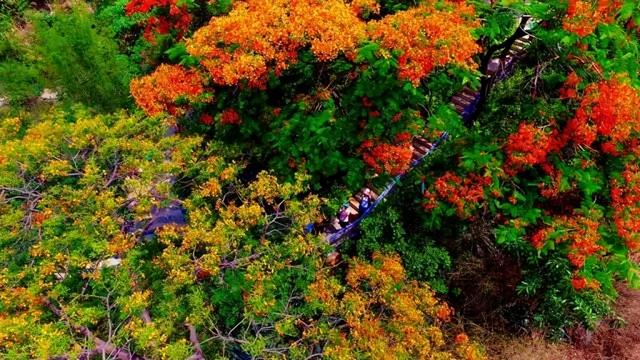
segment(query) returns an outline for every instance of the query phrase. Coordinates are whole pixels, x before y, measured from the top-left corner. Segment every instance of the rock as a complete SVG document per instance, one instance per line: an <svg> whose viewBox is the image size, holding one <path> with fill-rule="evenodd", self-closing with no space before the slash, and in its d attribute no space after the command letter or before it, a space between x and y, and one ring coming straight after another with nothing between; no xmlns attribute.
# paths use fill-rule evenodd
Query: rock
<svg viewBox="0 0 640 360"><path fill-rule="evenodd" d="M41 100L46 101L56 101L58 97L58 93L50 89L44 89L40 97Z"/></svg>
<svg viewBox="0 0 640 360"><path fill-rule="evenodd" d="M97 267L99 269L116 267L120 265L122 261L120 258L112 257L98 262Z"/></svg>

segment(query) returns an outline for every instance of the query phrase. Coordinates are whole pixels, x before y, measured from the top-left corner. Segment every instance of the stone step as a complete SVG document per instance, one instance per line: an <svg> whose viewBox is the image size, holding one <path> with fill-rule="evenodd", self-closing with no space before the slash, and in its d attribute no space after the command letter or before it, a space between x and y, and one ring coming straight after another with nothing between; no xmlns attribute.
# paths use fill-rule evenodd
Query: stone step
<svg viewBox="0 0 640 360"><path fill-rule="evenodd" d="M355 210L356 212L358 211L359 203L356 199L352 197L352 198L349 199L349 204L351 209Z"/></svg>
<svg viewBox="0 0 640 360"><path fill-rule="evenodd" d="M425 154L429 153L430 149L421 145L417 144L415 145L414 146L414 152L416 152L422 155L427 155Z"/></svg>
<svg viewBox="0 0 640 360"><path fill-rule="evenodd" d="M456 95L457 96L468 100L472 103L475 99L478 93L470 89L466 88L464 88L466 89Z"/></svg>
<svg viewBox="0 0 640 360"><path fill-rule="evenodd" d="M470 99L459 97L460 96L456 96L452 98L452 103L455 105L459 105L465 108L471 104L471 101L468 100Z"/></svg>
<svg viewBox="0 0 640 360"><path fill-rule="evenodd" d="M417 136L413 138L414 147L416 143L417 144L421 145L430 149L432 148L433 144L424 138L422 137Z"/></svg>

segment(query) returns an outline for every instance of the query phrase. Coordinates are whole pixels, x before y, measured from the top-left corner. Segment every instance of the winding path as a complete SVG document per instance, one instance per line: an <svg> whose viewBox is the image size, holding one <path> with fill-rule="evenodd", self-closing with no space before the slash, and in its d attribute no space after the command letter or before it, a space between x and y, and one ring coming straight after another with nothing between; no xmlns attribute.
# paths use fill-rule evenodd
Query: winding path
<svg viewBox="0 0 640 360"><path fill-rule="evenodd" d="M439 147L448 137L448 132L443 132L438 138L431 141L419 136L413 138L411 147L413 152L411 167L404 173L393 178L381 189L376 189L371 186L366 186L349 198L348 205L349 219L353 219L346 227L341 227L337 218L333 217L324 227L325 231L323 235L328 243L337 248L358 227L360 223L372 213L375 208L393 192L400 180L421 163ZM512 72L517 61L526 53L526 49L533 39L526 31L525 27L529 18L521 17L517 31L502 44L508 44L508 48L503 51L500 57L489 59L483 66L484 73L483 86L484 90L473 90L467 87L452 97L451 103L455 108L465 124L472 120L479 106L487 95L488 88L497 82L507 78ZM371 205L362 213L359 212L359 203L366 189L370 190ZM499 49L497 46L489 55Z"/></svg>

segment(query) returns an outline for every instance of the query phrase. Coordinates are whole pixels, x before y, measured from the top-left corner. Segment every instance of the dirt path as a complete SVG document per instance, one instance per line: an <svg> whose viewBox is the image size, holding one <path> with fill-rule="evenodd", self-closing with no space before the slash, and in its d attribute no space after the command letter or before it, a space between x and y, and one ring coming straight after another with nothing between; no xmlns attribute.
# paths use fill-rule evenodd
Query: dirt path
<svg viewBox="0 0 640 360"><path fill-rule="evenodd" d="M620 325L621 321L612 320L604 322L591 334L585 332L580 336L575 336L571 344L555 344L539 339L532 338L524 339L497 339L487 347L488 352L492 359L519 360L640 360L640 290L630 290L625 287L620 287L618 301L616 305L617 314L627 323Z"/></svg>

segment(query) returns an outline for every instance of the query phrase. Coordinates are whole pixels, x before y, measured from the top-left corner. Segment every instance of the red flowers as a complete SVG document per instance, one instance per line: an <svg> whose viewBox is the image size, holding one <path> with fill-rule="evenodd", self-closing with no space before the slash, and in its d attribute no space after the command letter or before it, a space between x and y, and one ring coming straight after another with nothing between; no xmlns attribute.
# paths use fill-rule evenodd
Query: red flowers
<svg viewBox="0 0 640 360"><path fill-rule="evenodd" d="M206 125L212 125L214 121L213 117L207 114L202 114L200 117L200 122Z"/></svg>
<svg viewBox="0 0 640 360"><path fill-rule="evenodd" d="M597 280L591 279L587 279L583 277L576 274L577 275L574 275L571 281L572 286L576 291L580 291L586 288L589 289L596 290L600 288L600 284Z"/></svg>
<svg viewBox="0 0 640 360"><path fill-rule="evenodd" d="M582 80L575 72L571 72L568 76L565 82L560 90L560 98L565 99L572 99L577 97L577 93L576 89L578 85Z"/></svg>
<svg viewBox="0 0 640 360"><path fill-rule="evenodd" d="M632 134L640 132L640 114L638 110L640 106L640 96L637 90L629 85L618 80L609 80L589 85L585 90L585 94L575 115L568 125L564 135L579 144L590 145L596 140L596 134L614 142L605 149L610 152L612 144L622 143L629 140Z"/></svg>
<svg viewBox="0 0 640 360"><path fill-rule="evenodd" d="M549 135L543 130L538 128L531 124L522 122L517 131L509 136L505 147L505 151L507 156L506 167L506 172L514 174L526 166L530 166L544 163L551 148L551 143Z"/></svg>
<svg viewBox="0 0 640 360"><path fill-rule="evenodd" d="M587 287L587 281L585 278L578 276L574 276L572 280L571 279L571 283L574 289L579 291Z"/></svg>
<svg viewBox="0 0 640 360"><path fill-rule="evenodd" d="M242 119L241 119L239 114L238 113L235 109L229 108L230 109L225 109L221 114L220 120L222 124L229 125L238 125L242 123Z"/></svg>
<svg viewBox="0 0 640 360"><path fill-rule="evenodd" d="M507 158L505 170L508 174L514 174L527 166L540 165L544 167L549 153L561 151L570 141L577 145L592 146L599 138L602 140L601 151L613 156L619 156L625 153L624 148L629 148L634 136L640 133L640 114L637 110L640 106L640 96L637 90L630 85L619 80L607 80L587 86L577 111L561 131L555 130L548 132L527 123L521 123L517 131L509 136L505 148ZM573 72L568 78L560 93L561 97L572 98L578 96L575 89L580 80Z"/></svg>
<svg viewBox="0 0 640 360"><path fill-rule="evenodd" d="M469 174L463 179L451 172L447 172L436 180L431 189L425 191L424 196L428 202L424 205L425 209L429 210L438 206L438 201L442 201L453 205L456 209L457 215L462 218L467 218L471 216L471 212L485 199L484 188L490 185L492 181L491 177L474 174Z"/></svg>
<svg viewBox="0 0 640 360"><path fill-rule="evenodd" d="M408 143L412 138L413 137L412 134L411 134L407 132L400 132L402 133L398 133L395 137L396 142Z"/></svg>
<svg viewBox="0 0 640 360"><path fill-rule="evenodd" d="M559 216L553 219L550 225L538 230L530 237L530 241L535 248L539 249L543 247L547 240L554 240L555 244L568 243L568 250L567 257L571 263L576 268L582 268L587 257L591 256L603 249L598 243L600 240L600 234L598 230L600 225L598 221L585 216L577 215L571 216ZM548 238L553 234L553 239Z"/></svg>
<svg viewBox="0 0 640 360"><path fill-rule="evenodd" d="M540 229L533 233L533 234L529 239L532 245L538 250L543 248L550 232L550 228L544 228Z"/></svg>
<svg viewBox="0 0 640 360"><path fill-rule="evenodd" d="M409 141L411 139L395 144L382 143L375 144L370 140L364 141L360 148L363 153L363 161L378 173L386 173L393 176L401 174L407 171L410 167L412 155L412 150Z"/></svg>
<svg viewBox="0 0 640 360"><path fill-rule="evenodd" d="M229 108L220 113L219 118L221 124L228 125L238 125L242 123L242 119L235 109ZM211 115L205 114L200 115L200 122L206 125L211 125L214 123L214 119Z"/></svg>
<svg viewBox="0 0 640 360"><path fill-rule="evenodd" d="M178 6L178 0L132 0L125 6L125 13L129 16L138 13L147 13L156 9L168 8L168 15L164 15L152 16L147 19L144 35L148 42L153 42L155 34L167 34L172 29L178 31L176 35L179 40L188 29L189 25L191 24L192 18L187 9L186 5Z"/></svg>

